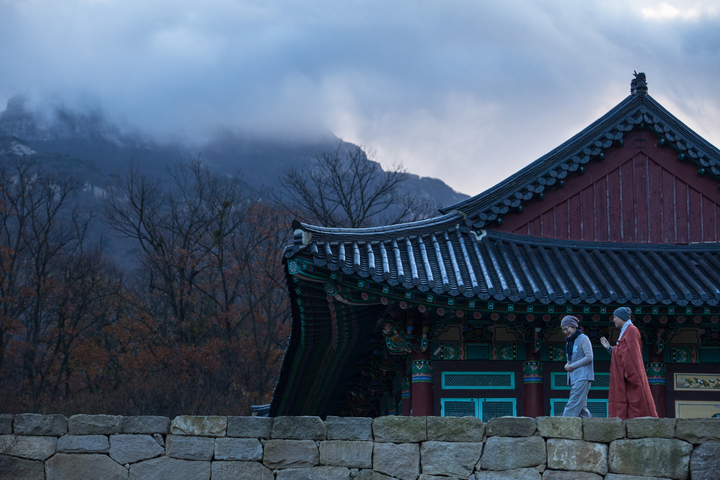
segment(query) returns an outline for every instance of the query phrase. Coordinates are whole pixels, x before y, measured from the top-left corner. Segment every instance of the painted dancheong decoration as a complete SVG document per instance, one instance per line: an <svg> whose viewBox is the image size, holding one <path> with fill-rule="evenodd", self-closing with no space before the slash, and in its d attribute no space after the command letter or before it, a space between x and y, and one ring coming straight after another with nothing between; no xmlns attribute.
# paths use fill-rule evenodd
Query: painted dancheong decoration
<svg viewBox="0 0 720 480"><path fill-rule="evenodd" d="M285 249L284 258L293 310L293 330L271 406L271 415L340 415L344 416L431 415L472 411L484 418L506 415L538 416L561 413L568 392L550 379L564 371L565 341L558 324L563 316L573 314L595 347L595 370L601 379L609 370L609 355L598 345L600 335L616 341L619 333L610 323L611 313L619 306L631 307L633 322L641 332L648 379L659 416L702 416L710 410L688 405L691 400L720 404L720 391L709 381L720 365L720 152L649 96L647 76L638 72L631 81L631 94L580 133L491 188L460 203L442 208L436 217L414 223L359 229L328 228L294 222L294 242ZM588 405L594 416L607 415L607 387L596 381L590 392ZM443 380L451 372L463 372L468 383L461 388L447 386ZM493 376L513 378L499 387L483 383Z"/></svg>

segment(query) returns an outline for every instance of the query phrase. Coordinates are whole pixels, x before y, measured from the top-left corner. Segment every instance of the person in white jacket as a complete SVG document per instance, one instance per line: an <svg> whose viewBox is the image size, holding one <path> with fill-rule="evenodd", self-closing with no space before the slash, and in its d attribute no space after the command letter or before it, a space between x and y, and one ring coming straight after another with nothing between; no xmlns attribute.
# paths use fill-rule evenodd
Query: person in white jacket
<svg viewBox="0 0 720 480"><path fill-rule="evenodd" d="M591 384L594 379L593 350L589 338L578 329L578 319L573 316L565 316L561 322L561 328L566 338L566 352L567 362L565 366L567 372L567 381L571 388L569 399L562 416L587 418L592 416L587 408L587 399Z"/></svg>

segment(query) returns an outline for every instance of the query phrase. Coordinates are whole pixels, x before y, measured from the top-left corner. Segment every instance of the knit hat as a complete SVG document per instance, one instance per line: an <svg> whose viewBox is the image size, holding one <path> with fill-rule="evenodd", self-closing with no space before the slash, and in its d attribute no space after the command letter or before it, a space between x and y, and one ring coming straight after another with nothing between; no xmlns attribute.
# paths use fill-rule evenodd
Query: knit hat
<svg viewBox="0 0 720 480"><path fill-rule="evenodd" d="M621 307L617 309L616 309L613 314L617 317L626 322L630 320L631 316L631 309L628 307Z"/></svg>
<svg viewBox="0 0 720 480"><path fill-rule="evenodd" d="M561 322L561 327L570 326L568 327L573 327L577 328L579 323L578 319L574 316L572 316L568 315L563 318Z"/></svg>

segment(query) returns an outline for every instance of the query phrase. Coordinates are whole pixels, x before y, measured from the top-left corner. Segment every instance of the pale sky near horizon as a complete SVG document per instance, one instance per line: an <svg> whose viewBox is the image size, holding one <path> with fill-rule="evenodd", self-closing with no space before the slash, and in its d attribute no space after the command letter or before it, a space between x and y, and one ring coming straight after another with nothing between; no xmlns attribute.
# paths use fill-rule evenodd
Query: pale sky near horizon
<svg viewBox="0 0 720 480"><path fill-rule="evenodd" d="M646 72L650 95L712 143L720 147L720 1L576 1L532 0L355 1L131 0L0 0L0 111L12 95L24 93L37 105L62 103L76 109L101 108L111 121L162 136L182 136L199 140L224 127L281 137L310 137L329 130L342 139L375 149L382 165L401 161L411 173L440 178L457 190L472 196L497 183L574 135L627 96L633 70Z"/></svg>

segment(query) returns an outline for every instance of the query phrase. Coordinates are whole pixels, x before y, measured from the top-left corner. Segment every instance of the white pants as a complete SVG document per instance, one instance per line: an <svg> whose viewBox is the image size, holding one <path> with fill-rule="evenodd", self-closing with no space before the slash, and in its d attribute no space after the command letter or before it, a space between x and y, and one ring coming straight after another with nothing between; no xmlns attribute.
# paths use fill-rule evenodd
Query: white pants
<svg viewBox="0 0 720 480"><path fill-rule="evenodd" d="M572 384L569 399L562 416L569 417L576 417L587 418L592 416L587 408L587 399L589 391L591 385L591 381L585 380L580 380Z"/></svg>

